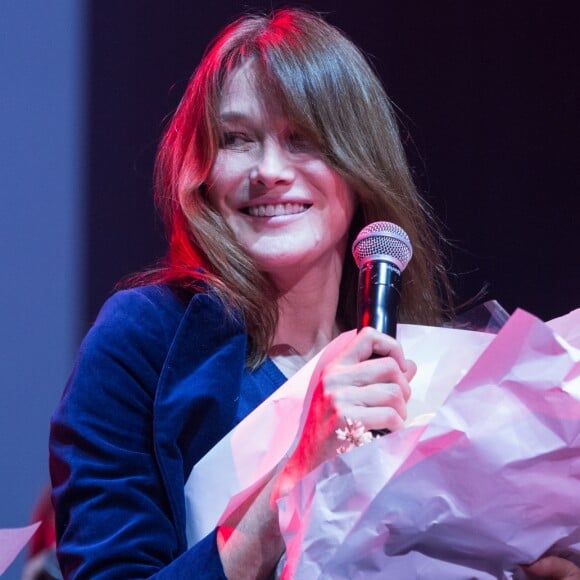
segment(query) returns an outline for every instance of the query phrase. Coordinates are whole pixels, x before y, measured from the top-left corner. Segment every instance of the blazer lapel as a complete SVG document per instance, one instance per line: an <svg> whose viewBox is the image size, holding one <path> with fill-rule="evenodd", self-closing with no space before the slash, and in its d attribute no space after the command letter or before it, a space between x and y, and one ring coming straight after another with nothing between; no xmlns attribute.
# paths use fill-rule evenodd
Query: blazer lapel
<svg viewBox="0 0 580 580"><path fill-rule="evenodd" d="M200 293L193 296L178 327L170 347L159 381L154 404L154 440L156 457L173 513L180 544L185 550L185 509L183 489L188 473L184 473L184 465L191 467L235 425L237 405L245 364L247 340L243 322L226 314L219 300L210 294Z"/></svg>

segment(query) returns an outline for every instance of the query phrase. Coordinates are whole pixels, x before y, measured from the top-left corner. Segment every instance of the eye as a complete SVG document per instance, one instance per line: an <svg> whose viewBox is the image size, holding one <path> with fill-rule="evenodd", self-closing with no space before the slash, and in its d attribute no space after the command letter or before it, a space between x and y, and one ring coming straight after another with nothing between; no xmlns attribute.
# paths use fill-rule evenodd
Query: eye
<svg viewBox="0 0 580 580"><path fill-rule="evenodd" d="M316 148L310 139L303 133L294 131L288 134L287 141L290 149L295 152L306 152L315 150Z"/></svg>
<svg viewBox="0 0 580 580"><path fill-rule="evenodd" d="M236 131L224 131L220 136L220 147L222 148L243 149L248 147L255 140L248 133Z"/></svg>

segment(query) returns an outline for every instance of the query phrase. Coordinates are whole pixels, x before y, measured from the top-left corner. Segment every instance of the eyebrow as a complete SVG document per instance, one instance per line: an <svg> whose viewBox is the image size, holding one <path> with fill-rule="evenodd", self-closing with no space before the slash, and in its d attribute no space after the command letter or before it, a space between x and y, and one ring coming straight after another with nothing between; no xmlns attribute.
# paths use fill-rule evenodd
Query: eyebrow
<svg viewBox="0 0 580 580"><path fill-rule="evenodd" d="M218 122L222 124L233 123L242 123L251 128L260 129L263 122L261 118L255 118L252 114L233 109L234 110L227 110L219 114L218 118ZM284 118L280 120L283 125L282 131L293 125L291 123L288 119Z"/></svg>
<svg viewBox="0 0 580 580"><path fill-rule="evenodd" d="M219 119L221 122L225 122L246 121L251 120L251 116L245 113L233 110L234 111L226 111L219 114Z"/></svg>

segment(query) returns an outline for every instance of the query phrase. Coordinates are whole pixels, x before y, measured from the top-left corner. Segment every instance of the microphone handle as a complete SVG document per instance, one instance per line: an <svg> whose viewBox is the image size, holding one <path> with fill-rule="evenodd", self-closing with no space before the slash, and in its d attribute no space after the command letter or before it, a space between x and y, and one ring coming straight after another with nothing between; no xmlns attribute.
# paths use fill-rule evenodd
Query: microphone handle
<svg viewBox="0 0 580 580"><path fill-rule="evenodd" d="M357 313L358 328L359 332L363 327L370 326L396 339L396 330L398 310L400 299L401 270L391 262L379 260L370 260L361 266L359 273L359 279Z"/></svg>
<svg viewBox="0 0 580 580"><path fill-rule="evenodd" d="M375 260L371 260L362 265L359 272L359 281L357 311L358 331L368 325L396 339L396 330L398 309L400 300L400 293L401 271L391 262ZM389 433L388 429L372 430L373 436L382 436Z"/></svg>

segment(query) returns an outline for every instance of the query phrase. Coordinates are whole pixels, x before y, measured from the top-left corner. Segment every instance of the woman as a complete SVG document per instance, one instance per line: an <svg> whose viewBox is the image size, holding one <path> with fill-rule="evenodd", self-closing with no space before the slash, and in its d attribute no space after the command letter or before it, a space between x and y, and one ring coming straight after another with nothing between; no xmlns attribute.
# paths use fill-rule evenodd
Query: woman
<svg viewBox="0 0 580 580"><path fill-rule="evenodd" d="M284 10L267 17L247 16L227 27L213 43L193 77L162 142L158 158L156 195L170 234L169 254L164 266L133 279L134 288L117 293L107 303L85 341L51 429L51 465L61 566L65 578L257 578L270 576L283 550L276 515L276 499L319 463L334 455L340 443L334 434L347 418L360 419L367 429L398 429L403 423L415 368L394 339L367 328L351 339L340 332L355 326L356 269L347 249L363 224L384 218L405 228L414 246L414 257L406 272L400 312L403 320L427 323L440 322L443 311L439 297L448 295L448 284L425 210L412 183L387 97L362 55L348 40L318 17L298 10ZM248 413L334 338L338 354L326 364L308 409L305 427L292 455L280 464L275 475L242 511L191 548L186 545L183 485L195 463Z"/></svg>

